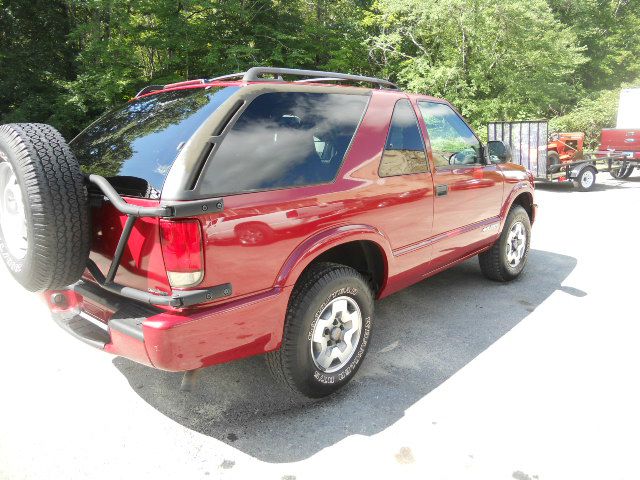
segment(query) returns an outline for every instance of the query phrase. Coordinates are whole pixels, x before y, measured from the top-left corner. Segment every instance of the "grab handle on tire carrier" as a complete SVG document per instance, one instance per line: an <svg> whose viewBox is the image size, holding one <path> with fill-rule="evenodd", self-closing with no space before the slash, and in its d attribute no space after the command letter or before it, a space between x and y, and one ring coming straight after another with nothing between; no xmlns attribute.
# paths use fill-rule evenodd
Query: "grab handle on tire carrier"
<svg viewBox="0 0 640 480"><path fill-rule="evenodd" d="M125 249L137 218L145 217L166 218L183 218L190 217L205 213L215 213L223 211L224 205L222 198L169 203L155 207L145 207L129 204L120 196L106 178L98 175L90 174L87 179L99 188L117 210L128 217L119 240L110 266L106 277L99 268L90 258L87 263L87 268L99 285L107 290L131 299L155 305L171 306L178 308L191 306L231 295L232 289L229 283L202 290L174 291L168 296L157 295L130 287L121 285L114 282Z"/></svg>

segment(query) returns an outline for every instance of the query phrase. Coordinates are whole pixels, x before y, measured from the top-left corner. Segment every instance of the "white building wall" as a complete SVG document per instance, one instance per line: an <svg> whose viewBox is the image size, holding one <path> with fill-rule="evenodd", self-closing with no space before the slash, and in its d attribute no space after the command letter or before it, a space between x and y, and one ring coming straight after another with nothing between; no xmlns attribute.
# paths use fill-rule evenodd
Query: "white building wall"
<svg viewBox="0 0 640 480"><path fill-rule="evenodd" d="M616 128L623 129L636 129L640 128L640 88L635 88L631 89L623 89L620 94L620 100L618 112Z"/></svg>

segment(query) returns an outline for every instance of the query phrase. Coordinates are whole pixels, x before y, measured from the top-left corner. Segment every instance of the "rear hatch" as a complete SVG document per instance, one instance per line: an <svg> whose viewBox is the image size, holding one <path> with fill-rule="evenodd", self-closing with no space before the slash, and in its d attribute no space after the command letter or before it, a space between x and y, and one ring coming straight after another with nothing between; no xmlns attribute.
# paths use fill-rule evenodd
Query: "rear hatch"
<svg viewBox="0 0 640 480"><path fill-rule="evenodd" d="M160 202L164 182L179 151L203 122L235 91L238 87L198 87L164 91L136 99L107 113L79 134L70 144L85 173L105 176L126 202L142 206L157 206ZM135 223L131 236L125 249L115 282L122 285L157 294L167 294L171 291L161 244L161 225L167 221L156 218L140 218ZM90 257L105 275L108 270L127 217L114 208L96 188L90 191L93 240ZM191 238L191 244L179 235L195 231L193 222L176 221L176 229L163 227L179 249L171 252L175 254L172 263L189 261L189 247L201 238ZM87 271L84 278L92 279Z"/></svg>

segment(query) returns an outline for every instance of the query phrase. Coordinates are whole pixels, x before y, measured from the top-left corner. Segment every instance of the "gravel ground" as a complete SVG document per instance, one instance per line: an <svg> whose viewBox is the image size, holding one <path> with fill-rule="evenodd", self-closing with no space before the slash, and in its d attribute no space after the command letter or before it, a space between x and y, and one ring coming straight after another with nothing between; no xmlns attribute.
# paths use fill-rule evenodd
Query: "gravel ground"
<svg viewBox="0 0 640 480"><path fill-rule="evenodd" d="M317 402L294 400L272 383L261 356L200 371L194 391L179 392L181 375L162 372L104 354L76 341L53 323L39 298L20 289L1 268L0 279L6 303L1 316L0 479L242 478L305 479L338 475L500 479L639 478L640 368L638 293L639 254L634 250L640 230L640 171L626 181L617 181L602 173L595 191L581 194L565 184L538 185L539 216L533 230L532 249L524 276L509 285L496 284L482 278L475 258L377 303L377 325L367 358L354 381L335 397Z"/></svg>

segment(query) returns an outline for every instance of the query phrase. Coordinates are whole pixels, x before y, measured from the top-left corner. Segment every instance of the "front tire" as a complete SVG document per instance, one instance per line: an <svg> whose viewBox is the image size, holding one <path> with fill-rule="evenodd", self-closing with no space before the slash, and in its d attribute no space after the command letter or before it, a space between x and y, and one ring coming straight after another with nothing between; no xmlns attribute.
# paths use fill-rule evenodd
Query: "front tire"
<svg viewBox="0 0 640 480"><path fill-rule="evenodd" d="M373 294L366 278L354 269L341 265L329 263L320 263L310 267L301 277L292 294L287 313L281 349L267 354L267 363L272 374L277 381L295 392L311 398L319 398L332 394L351 380L360 366L366 354L371 339L373 311Z"/></svg>
<svg viewBox="0 0 640 480"><path fill-rule="evenodd" d="M531 226L529 216L522 206L516 205L511 208L507 217L500 237L492 247L478 256L481 270L485 277L495 281L505 282L517 278L523 271L527 260L530 246Z"/></svg>

